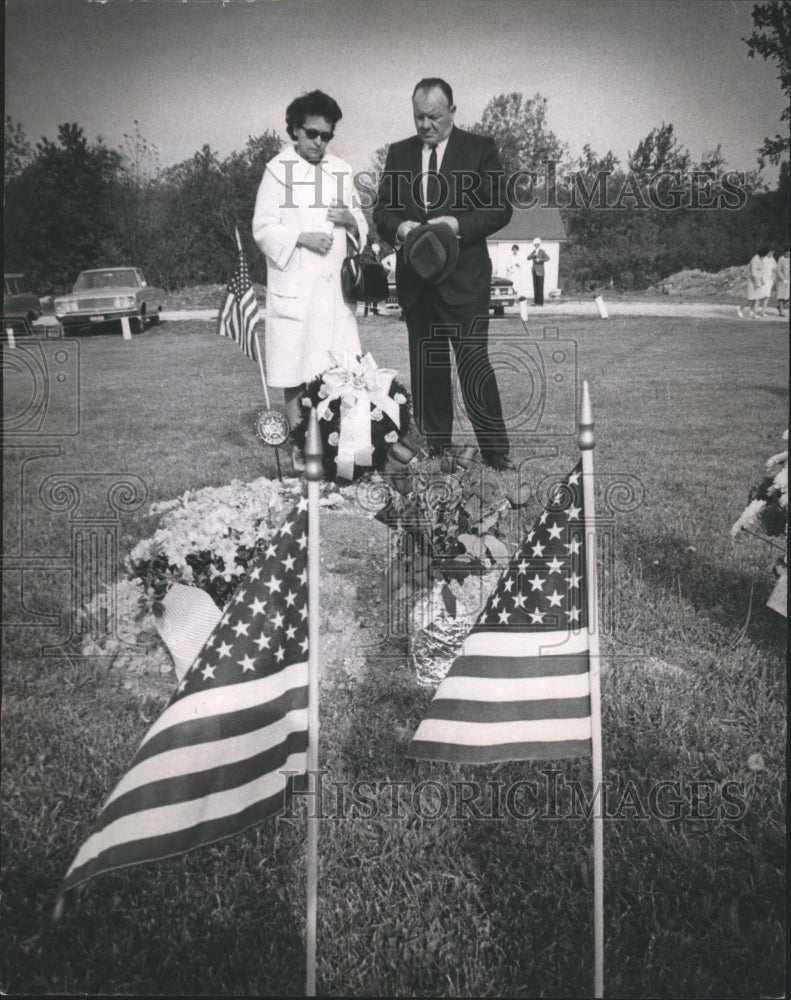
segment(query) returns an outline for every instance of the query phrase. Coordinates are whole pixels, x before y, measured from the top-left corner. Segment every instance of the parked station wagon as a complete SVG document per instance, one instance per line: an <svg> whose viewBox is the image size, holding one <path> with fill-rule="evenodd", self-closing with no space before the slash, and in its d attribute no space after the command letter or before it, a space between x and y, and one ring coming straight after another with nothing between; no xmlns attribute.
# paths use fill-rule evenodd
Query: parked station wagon
<svg viewBox="0 0 791 1000"><path fill-rule="evenodd" d="M3 323L17 329L24 328L28 333L31 324L40 317L42 312L40 299L33 291L28 279L22 273L4 273L3 318Z"/></svg>

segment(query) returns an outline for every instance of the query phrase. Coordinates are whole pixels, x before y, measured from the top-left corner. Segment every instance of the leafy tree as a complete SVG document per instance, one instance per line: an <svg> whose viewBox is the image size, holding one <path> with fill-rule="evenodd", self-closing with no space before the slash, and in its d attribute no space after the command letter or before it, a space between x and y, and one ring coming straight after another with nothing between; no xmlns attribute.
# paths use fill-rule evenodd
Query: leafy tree
<svg viewBox="0 0 791 1000"><path fill-rule="evenodd" d="M506 174L513 174L520 170L535 171L539 176L545 169L544 164L549 161L561 163L567 158L568 148L547 126L547 99L538 93L526 101L521 93L514 92L509 94L502 94L489 101L479 122L472 126L472 130L493 137Z"/></svg>
<svg viewBox="0 0 791 1000"><path fill-rule="evenodd" d="M642 184L648 184L659 172L686 172L691 162L689 151L681 148L675 136L673 124L663 125L653 129L638 145L635 151L629 155L628 164L630 170Z"/></svg>
<svg viewBox="0 0 791 1000"><path fill-rule="evenodd" d="M785 0L754 4L752 11L754 30L750 37L743 39L748 47L750 57L754 58L756 53L766 60L775 60L780 64L778 78L787 102L781 115L781 121L788 122L791 115L791 5ZM791 142L787 129L785 135L778 134L772 139L766 138L759 150L759 163L762 168L767 160L773 164L779 164L788 154Z"/></svg>
<svg viewBox="0 0 791 1000"><path fill-rule="evenodd" d="M112 231L112 192L121 161L120 154L104 146L100 137L92 147L76 122L59 125L57 143L44 138L37 144L34 158L8 186L6 191L5 234L6 258L26 270L34 281L63 289L70 287L77 273L84 268L101 265L102 245Z"/></svg>
<svg viewBox="0 0 791 1000"><path fill-rule="evenodd" d="M157 149L140 133L139 124L135 119L133 133L124 135L124 142L120 148L122 162L116 175L112 197L113 206L112 215L113 230L104 243L104 251L108 260L143 268L149 281L156 277L151 273L151 259L155 254L161 215L158 194L158 178L160 172Z"/></svg>
<svg viewBox="0 0 791 1000"><path fill-rule="evenodd" d="M13 121L10 116L6 116L4 128L4 185L17 178L32 159L32 149L27 139L22 125Z"/></svg>

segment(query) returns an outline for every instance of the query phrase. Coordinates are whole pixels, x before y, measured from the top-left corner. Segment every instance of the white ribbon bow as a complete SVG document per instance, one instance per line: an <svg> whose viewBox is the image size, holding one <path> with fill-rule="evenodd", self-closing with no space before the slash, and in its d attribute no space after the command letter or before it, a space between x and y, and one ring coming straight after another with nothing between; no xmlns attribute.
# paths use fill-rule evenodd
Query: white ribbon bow
<svg viewBox="0 0 791 1000"><path fill-rule="evenodd" d="M331 402L336 399L341 400L338 452L336 462L338 475L349 480L353 478L354 466L372 466L373 447L371 439L371 406L377 407L390 417L396 427L400 427L400 407L388 394L396 372L391 369L378 368L371 354L367 353L362 358L350 359L347 355L342 364L334 355L329 354L335 365L321 376L329 394L317 405L317 415L320 420L327 411Z"/></svg>

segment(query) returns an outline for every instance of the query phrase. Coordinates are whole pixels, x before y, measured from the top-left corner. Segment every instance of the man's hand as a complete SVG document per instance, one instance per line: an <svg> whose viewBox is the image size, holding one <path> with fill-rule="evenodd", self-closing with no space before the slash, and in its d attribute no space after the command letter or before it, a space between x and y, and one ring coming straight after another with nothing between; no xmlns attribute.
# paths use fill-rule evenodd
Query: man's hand
<svg viewBox="0 0 791 1000"><path fill-rule="evenodd" d="M450 227L453 231L454 235L459 236L459 225L456 217L447 215L449 216L441 216L428 220L430 224L444 223Z"/></svg>
<svg viewBox="0 0 791 1000"><path fill-rule="evenodd" d="M413 220L406 220L399 225L396 232L397 239L401 242L405 240L407 233L412 229L417 227L421 224Z"/></svg>

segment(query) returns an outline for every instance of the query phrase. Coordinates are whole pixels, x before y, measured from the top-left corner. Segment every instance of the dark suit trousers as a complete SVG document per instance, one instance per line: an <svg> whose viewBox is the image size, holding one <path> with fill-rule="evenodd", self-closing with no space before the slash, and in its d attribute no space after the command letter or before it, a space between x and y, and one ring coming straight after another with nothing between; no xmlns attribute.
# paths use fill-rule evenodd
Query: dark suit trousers
<svg viewBox="0 0 791 1000"><path fill-rule="evenodd" d="M533 270L534 303L537 306L543 306L544 302L544 274L538 275Z"/></svg>
<svg viewBox="0 0 791 1000"><path fill-rule="evenodd" d="M430 448L438 452L451 445L453 417L451 346L454 352L465 408L476 435L479 449L484 457L508 454L509 446L496 379L488 354L488 299L483 303L447 304L439 295L436 287L428 286L421 293L417 301L404 310L409 338L411 383L415 421Z"/></svg>

